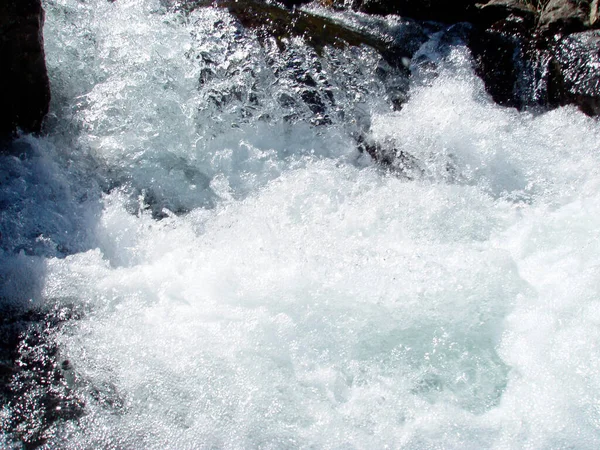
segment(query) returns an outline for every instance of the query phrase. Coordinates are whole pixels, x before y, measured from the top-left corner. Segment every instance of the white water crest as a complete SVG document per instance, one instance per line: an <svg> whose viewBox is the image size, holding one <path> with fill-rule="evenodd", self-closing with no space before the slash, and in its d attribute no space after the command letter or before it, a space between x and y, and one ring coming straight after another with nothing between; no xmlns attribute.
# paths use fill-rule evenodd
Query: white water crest
<svg viewBox="0 0 600 450"><path fill-rule="evenodd" d="M311 111L299 99L306 86L278 74L291 63L220 9L195 10L187 19L150 0L46 0L45 40L54 96L49 137L21 139L26 154L3 162L2 201L13 203L20 216L2 215L2 296L17 303L81 308L86 313L49 331L66 384L83 407L81 418L48 424L43 448L196 449L365 449L598 448L600 438L600 124L569 107L536 116L495 105L471 70L468 52L458 44L447 53L434 76L421 76L414 66L410 99L399 112L389 108L389 87L374 75L385 63L370 49L329 50L321 57L299 40L289 43L290 58L322 88L333 91L324 112ZM356 149L355 135L368 129L373 141L410 155L414 163L408 174L385 170ZM16 414L8 405L0 418L6 421Z"/></svg>

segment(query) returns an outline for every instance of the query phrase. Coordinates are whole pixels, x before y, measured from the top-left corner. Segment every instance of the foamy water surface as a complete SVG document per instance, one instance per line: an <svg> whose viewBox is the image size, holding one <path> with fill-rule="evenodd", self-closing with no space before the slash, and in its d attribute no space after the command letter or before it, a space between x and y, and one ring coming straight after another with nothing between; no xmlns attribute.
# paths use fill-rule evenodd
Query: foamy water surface
<svg viewBox="0 0 600 450"><path fill-rule="evenodd" d="M537 116L495 106L469 68L469 53L458 45L441 64L437 78L412 85L410 101L395 113L385 104L385 89L373 75L378 58L366 48L352 55L336 50L322 58L328 70L342 70L347 88L332 86L337 105L349 112L322 126L288 116L275 97L291 86L275 78L269 54L247 31L228 41L236 25L224 11L199 10L187 21L149 0L97 1L47 0L46 45L55 94L50 136L22 141L32 154L10 163L33 188L19 191L19 182L7 183L2 195L23 205L18 221L3 215L3 275L10 274L1 294L17 303L80 305L86 312L82 319L68 321L49 335L58 345L57 361L69 360L64 381L85 406L79 421L57 421L47 432L46 448L204 448L457 449L562 448L585 449L600 447L600 163L598 122L569 107ZM411 154L419 165L411 178L385 171L357 151L351 135L368 121L373 139ZM209 87L197 86L204 66L195 55L212 55L214 74ZM208 105L211 92L228 93L237 85L242 92L220 109ZM298 52L310 66L310 51L297 42ZM247 99L252 90L260 97L257 106Z"/></svg>

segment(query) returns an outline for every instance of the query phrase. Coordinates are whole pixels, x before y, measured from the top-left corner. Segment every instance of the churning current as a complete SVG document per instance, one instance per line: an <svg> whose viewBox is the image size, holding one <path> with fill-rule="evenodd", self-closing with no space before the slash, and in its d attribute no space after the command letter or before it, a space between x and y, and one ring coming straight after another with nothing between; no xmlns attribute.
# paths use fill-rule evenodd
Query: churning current
<svg viewBox="0 0 600 450"><path fill-rule="evenodd" d="M34 435L43 448L188 449L515 449L600 448L600 124L569 106L539 115L496 106L471 70L469 51L460 42L438 51L434 32L417 53L435 64L411 67L409 100L395 112L389 98L404 81L369 47L311 49L301 39L290 37L285 58L274 42L261 42L223 9L201 8L186 16L168 11L155 0L46 0L45 39L54 99L46 137L18 140L19 156L1 156L2 235L0 296L18 306L75 311L38 333L43 339L24 341L19 350L24 365L50 358L63 375L49 381L25 370L11 382L24 394L1 410L0 421L13 424L0 443L9 448L14 436ZM402 150L402 168L386 169L358 150L357 137L362 133L382 148ZM66 407L43 399L67 396L79 412L50 419L48 409ZM387 27L403 27L399 19L388 18Z"/></svg>

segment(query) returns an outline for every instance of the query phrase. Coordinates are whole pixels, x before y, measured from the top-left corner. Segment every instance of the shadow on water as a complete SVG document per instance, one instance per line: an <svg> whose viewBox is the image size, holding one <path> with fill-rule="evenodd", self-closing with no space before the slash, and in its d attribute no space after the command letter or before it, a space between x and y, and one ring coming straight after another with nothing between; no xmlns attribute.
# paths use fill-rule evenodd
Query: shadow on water
<svg viewBox="0 0 600 450"><path fill-rule="evenodd" d="M53 423L77 418L83 413L83 403L72 395L64 378L65 361L59 361L57 345L52 340L53 332L67 321L80 318L84 313L80 307L42 301L42 294L47 274L47 258L60 258L89 249L94 246L91 233L101 211L100 191L92 180L81 182L80 169L73 164L68 155L62 154L47 139L25 135L11 142L0 142L0 408L4 409L0 421L3 430L9 433L17 446L35 448L43 444Z"/></svg>

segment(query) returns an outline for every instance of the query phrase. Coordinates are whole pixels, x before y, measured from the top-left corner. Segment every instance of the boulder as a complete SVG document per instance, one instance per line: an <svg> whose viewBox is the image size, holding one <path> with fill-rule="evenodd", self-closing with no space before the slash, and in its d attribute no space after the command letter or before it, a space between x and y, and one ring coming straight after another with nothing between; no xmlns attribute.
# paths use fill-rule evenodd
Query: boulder
<svg viewBox="0 0 600 450"><path fill-rule="evenodd" d="M477 25L469 43L475 62L475 70L485 83L486 89L497 103L522 109L533 108L542 110L568 104L577 104L586 114L595 115L600 113L597 96L600 88L594 67L598 67L598 40L595 32L572 33L583 30L587 30L598 25L597 16L598 0L557 0L541 1L507 0L491 0L483 5L478 5L479 15Z"/></svg>
<svg viewBox="0 0 600 450"><path fill-rule="evenodd" d="M600 115L600 31L587 31L572 34L562 38L554 51L554 57L550 65L549 95L553 103L557 105L575 104L585 113L589 115Z"/></svg>
<svg viewBox="0 0 600 450"><path fill-rule="evenodd" d="M534 18L528 10L517 9L513 11L503 11L507 16L487 27L473 27L467 41L473 57L475 73L484 81L487 91L497 104L521 109L528 106L530 102L522 88L523 82L531 78L531 58L537 58L538 52L535 48L535 42L531 31L534 26ZM487 9L488 18L497 17L500 11L491 12ZM500 0L500 2L489 2L498 4L507 0Z"/></svg>
<svg viewBox="0 0 600 450"><path fill-rule="evenodd" d="M541 10L538 22L538 30L544 34L550 34L561 33L563 34L585 30L595 25L597 21L598 0L549 0L545 7Z"/></svg>
<svg viewBox="0 0 600 450"><path fill-rule="evenodd" d="M522 18L533 29L534 23L537 19L538 10L529 2L525 2L522 0L491 0L485 3L480 3L476 4L477 13L474 16L474 21L480 26L488 27L495 24L497 28L502 26L502 21L513 21L517 18Z"/></svg>
<svg viewBox="0 0 600 450"><path fill-rule="evenodd" d="M321 3L328 3L340 7L347 7L371 14L395 14L420 20L435 21L450 23L468 21L478 26L487 25L510 16L527 17L535 16L536 24L532 30L546 34L560 32L568 33L585 30L598 25L598 0L457 0L453 1L443 0L332 0L328 2L322 0Z"/></svg>
<svg viewBox="0 0 600 450"><path fill-rule="evenodd" d="M48 111L50 98L50 89L45 60L42 30L44 19L44 12L40 0L1 0L0 5L0 138L14 135L19 129L25 132L39 132L44 117Z"/></svg>
<svg viewBox="0 0 600 450"><path fill-rule="evenodd" d="M181 9L188 12L199 7L217 7L227 9L246 28L260 30L259 36L276 38L283 51L284 39L295 36L302 38L320 54L326 46L340 48L365 45L377 51L392 66L406 71L406 61L410 59L421 44L427 40L427 36L422 27L414 21L406 21L400 30L395 30L391 33L381 27L375 30L364 27L358 28L327 17L300 10L287 10L276 5L255 0L195 0L184 3Z"/></svg>

